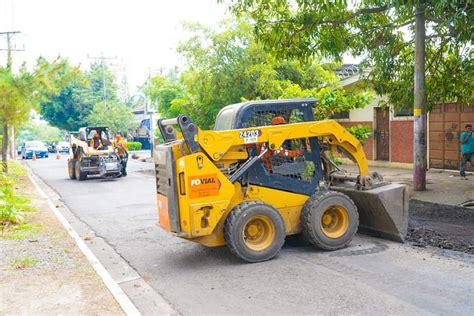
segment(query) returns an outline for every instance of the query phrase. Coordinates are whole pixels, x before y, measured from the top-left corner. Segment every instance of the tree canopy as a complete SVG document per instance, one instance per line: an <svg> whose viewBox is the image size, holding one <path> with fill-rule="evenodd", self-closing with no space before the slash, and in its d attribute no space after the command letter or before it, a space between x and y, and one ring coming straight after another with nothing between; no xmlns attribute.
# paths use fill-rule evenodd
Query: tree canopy
<svg viewBox="0 0 474 316"><path fill-rule="evenodd" d="M62 129L73 131L87 125L89 115L93 109L94 105L107 99L112 105L117 103L117 86L115 76L107 66L99 63L93 63L87 72L76 73L69 84L61 89L60 93L54 96L41 104L41 116L52 125ZM104 92L104 78L105 80L105 95Z"/></svg>
<svg viewBox="0 0 474 316"><path fill-rule="evenodd" d="M225 21L220 26L220 30L216 31L198 24L186 24L185 26L193 35L179 45L178 51L186 60L188 67L175 81L159 75L151 79L145 90L148 95L158 104L158 111L164 117L173 117L182 113L189 114L201 128L212 128L216 116L219 110L226 105L247 100L304 97L316 97L321 101L316 113L320 117L329 117L335 113L365 106L370 100L370 94L363 92L347 92L339 86L339 79L333 72L335 64L321 64L315 57L303 62L293 59L276 58L264 50L261 44L256 41L250 25L243 21Z"/></svg>
<svg viewBox="0 0 474 316"><path fill-rule="evenodd" d="M66 60L60 59L50 62L43 58L39 58L35 67L31 70L28 69L26 63L22 65L17 73L12 72L11 67L0 67L0 122L3 127L2 153L3 171L7 173L6 155L8 144L8 134L9 126L18 126L27 121L32 110L38 110L41 102L47 101L49 97L59 92L61 88L69 83L73 74L77 72L77 68L70 68Z"/></svg>
<svg viewBox="0 0 474 316"><path fill-rule="evenodd" d="M125 104L118 101L110 101L110 99L108 103L102 102L96 103L87 118L88 124L94 126L104 126L108 127L112 131L126 134L128 130L136 125L133 115L130 110Z"/></svg>
<svg viewBox="0 0 474 316"><path fill-rule="evenodd" d="M58 128L54 127L43 121L42 123L38 124L29 123L22 125L18 130L17 135L17 139L18 145L26 141L40 140L50 142L57 142L63 140L63 133Z"/></svg>
<svg viewBox="0 0 474 316"><path fill-rule="evenodd" d="M325 1L299 0L295 1L275 0L232 0L226 1L237 16L251 17L256 36L260 43L268 50L281 57L305 60L314 56L321 56L334 60L342 60L344 54L363 57L362 66L370 70L368 77L370 83L379 95L387 95L389 103L397 107L410 108L413 104L414 58L414 17L416 8L421 5L424 10L426 18L426 86L428 107L443 101L455 101L472 103L473 97L474 80L472 57L472 42L474 31L474 5L473 1L457 0L431 0L400 2L387 0Z"/></svg>

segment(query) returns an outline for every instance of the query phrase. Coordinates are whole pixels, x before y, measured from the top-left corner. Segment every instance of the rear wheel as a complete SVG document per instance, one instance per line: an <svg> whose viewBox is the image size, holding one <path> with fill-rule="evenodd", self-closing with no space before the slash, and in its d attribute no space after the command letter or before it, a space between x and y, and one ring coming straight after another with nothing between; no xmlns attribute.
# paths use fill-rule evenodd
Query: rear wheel
<svg viewBox="0 0 474 316"><path fill-rule="evenodd" d="M248 262L259 262L268 260L274 257L279 251L284 243L286 233L283 219L280 213L275 209L269 205L259 202L244 202L235 207L227 217L224 228L226 241L229 248L233 254Z"/></svg>
<svg viewBox="0 0 474 316"><path fill-rule="evenodd" d="M82 181L86 179L87 177L87 173L81 170L81 161L76 161L75 164L75 175L77 180Z"/></svg>
<svg viewBox="0 0 474 316"><path fill-rule="evenodd" d="M336 250L344 247L348 245L356 234L358 228L359 220L357 209L353 201L347 196L339 192L327 191L323 191L314 193L303 207L301 215L301 222L303 234L309 242L318 247L327 250Z"/></svg>
<svg viewBox="0 0 474 316"><path fill-rule="evenodd" d="M75 178L76 180L75 165L75 160L71 159L68 159L68 170L69 178L74 180Z"/></svg>

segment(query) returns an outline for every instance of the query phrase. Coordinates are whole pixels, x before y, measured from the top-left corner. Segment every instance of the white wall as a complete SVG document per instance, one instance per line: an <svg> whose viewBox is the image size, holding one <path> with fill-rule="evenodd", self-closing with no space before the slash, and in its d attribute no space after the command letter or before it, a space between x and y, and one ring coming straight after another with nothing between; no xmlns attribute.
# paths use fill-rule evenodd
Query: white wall
<svg viewBox="0 0 474 316"><path fill-rule="evenodd" d="M364 122L373 121L374 119L374 107L376 107L377 106L380 99L379 97L374 97L370 104L365 107L366 108L351 110L349 116L349 121L354 122Z"/></svg>

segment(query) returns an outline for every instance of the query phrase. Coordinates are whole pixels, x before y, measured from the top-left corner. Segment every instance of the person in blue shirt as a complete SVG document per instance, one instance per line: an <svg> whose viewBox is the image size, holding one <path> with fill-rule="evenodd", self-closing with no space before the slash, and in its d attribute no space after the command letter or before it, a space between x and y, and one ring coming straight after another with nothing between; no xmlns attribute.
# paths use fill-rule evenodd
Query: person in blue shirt
<svg viewBox="0 0 474 316"><path fill-rule="evenodd" d="M466 178L465 170L468 160L473 167L474 165L474 136L472 130L472 125L468 123L465 127L466 131L462 132L460 137L461 145L461 151L462 157L461 161L460 174L461 178Z"/></svg>

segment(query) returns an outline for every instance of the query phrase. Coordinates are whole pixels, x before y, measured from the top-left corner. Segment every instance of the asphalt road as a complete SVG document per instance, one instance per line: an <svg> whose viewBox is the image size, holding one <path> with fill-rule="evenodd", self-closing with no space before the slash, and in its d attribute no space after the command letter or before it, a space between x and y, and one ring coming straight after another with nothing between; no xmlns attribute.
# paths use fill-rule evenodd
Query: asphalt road
<svg viewBox="0 0 474 316"><path fill-rule="evenodd" d="M68 179L65 156L59 161L52 158L28 162L34 172L58 193L76 216L102 237L158 292L182 314L323 314L385 313L398 314L474 314L474 256L434 249L422 249L362 235L358 235L348 248L334 252L325 252L314 249L298 237L288 239L280 254L268 263L246 264L233 257L226 248L208 248L168 235L157 226L154 177L143 171L153 169L152 164L135 161L129 161L129 177L114 180L92 179L82 182Z"/></svg>

